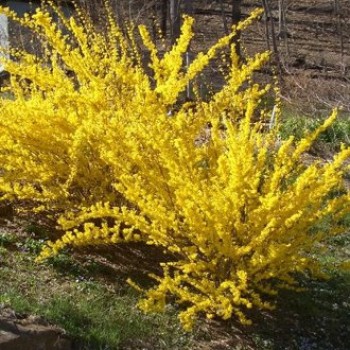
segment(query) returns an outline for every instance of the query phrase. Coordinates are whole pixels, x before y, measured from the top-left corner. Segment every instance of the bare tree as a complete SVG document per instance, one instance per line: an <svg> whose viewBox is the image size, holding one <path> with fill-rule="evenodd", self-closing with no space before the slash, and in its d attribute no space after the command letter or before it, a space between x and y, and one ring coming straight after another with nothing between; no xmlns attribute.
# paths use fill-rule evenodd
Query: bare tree
<svg viewBox="0 0 350 350"><path fill-rule="evenodd" d="M274 60L278 70L280 78L281 78L282 69L281 64L277 42L277 38L273 16L271 11L270 4L268 0L262 0L262 4L265 12L265 18L266 36L267 46L270 51L270 40L271 38L272 45L272 49Z"/></svg>
<svg viewBox="0 0 350 350"><path fill-rule="evenodd" d="M221 14L223 21L224 30L226 35L230 34L229 33L229 30L227 20L224 4L224 0L220 0L220 6Z"/></svg>
<svg viewBox="0 0 350 350"><path fill-rule="evenodd" d="M183 11L184 13L189 15L193 15L194 8L193 6L193 2L194 4L193 0L183 0Z"/></svg>
<svg viewBox="0 0 350 350"><path fill-rule="evenodd" d="M278 0L278 36L283 38L286 33L285 13L285 0Z"/></svg>
<svg viewBox="0 0 350 350"><path fill-rule="evenodd" d="M287 55L289 56L290 55L288 38L289 38L289 33L288 33L286 16L287 10L287 4L288 0L278 0L278 32L277 37L280 41L284 43Z"/></svg>
<svg viewBox="0 0 350 350"><path fill-rule="evenodd" d="M168 0L161 0L161 30L164 37L166 36L167 28L167 23L168 5Z"/></svg>
<svg viewBox="0 0 350 350"><path fill-rule="evenodd" d="M242 0L232 0L232 13L231 11L232 17L232 25L236 25L240 22L242 15L241 7L242 3ZM238 30L236 34L233 38L232 42L235 44L236 52L240 58L241 56L240 37L240 33Z"/></svg>
<svg viewBox="0 0 350 350"><path fill-rule="evenodd" d="M152 17L153 25L154 36L155 40L158 36L160 30L160 32L162 37L165 38L167 33L168 19L168 0L154 0L153 5L153 13Z"/></svg>
<svg viewBox="0 0 350 350"><path fill-rule="evenodd" d="M180 34L181 18L180 6L181 0L170 0L169 8L170 12L170 31L171 43L175 43Z"/></svg>

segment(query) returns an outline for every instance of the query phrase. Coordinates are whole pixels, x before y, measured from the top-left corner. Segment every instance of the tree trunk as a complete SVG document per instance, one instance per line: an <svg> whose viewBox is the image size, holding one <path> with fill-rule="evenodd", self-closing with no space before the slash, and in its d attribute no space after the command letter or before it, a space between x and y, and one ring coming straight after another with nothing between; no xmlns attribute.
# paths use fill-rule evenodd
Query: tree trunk
<svg viewBox="0 0 350 350"><path fill-rule="evenodd" d="M181 19L180 10L180 4L181 0L170 0L170 32L171 40L172 44L174 44L179 36L180 34Z"/></svg>
<svg viewBox="0 0 350 350"><path fill-rule="evenodd" d="M286 0L279 0L278 3L278 17L279 23L278 28L278 32L277 36L280 41L284 43L287 55L288 56L290 56L288 39L289 35L287 27L286 16L286 10L287 6L286 4Z"/></svg>
<svg viewBox="0 0 350 350"><path fill-rule="evenodd" d="M242 14L241 11L242 0L232 0L232 25L236 25L240 22ZM238 30L236 34L233 38L232 42L235 46L236 52L239 58L240 57L241 57L240 37L240 33Z"/></svg>
<svg viewBox="0 0 350 350"><path fill-rule="evenodd" d="M192 16L193 14L193 0L183 0L183 12L188 15Z"/></svg>
<svg viewBox="0 0 350 350"><path fill-rule="evenodd" d="M168 7L168 0L162 0L161 11L161 29L164 39L166 36L167 29L167 25Z"/></svg>
<svg viewBox="0 0 350 350"><path fill-rule="evenodd" d="M183 13L190 16L193 16L193 0L182 0L183 2ZM187 71L191 63L192 59L192 55L190 46L189 46L185 54L185 67ZM187 101L191 101L193 97L192 87L192 83L190 82L189 81L186 87L186 99Z"/></svg>
<svg viewBox="0 0 350 350"><path fill-rule="evenodd" d="M277 42L277 36L276 34L274 21L268 0L262 0L262 3L264 8L265 14L266 26L267 34L266 32L268 45L269 47L269 37L268 28L270 24L271 35L272 45L272 50L274 59L278 72L280 79L282 79L282 68L279 53Z"/></svg>
<svg viewBox="0 0 350 350"><path fill-rule="evenodd" d="M229 30L227 20L225 11L224 2L223 0L220 0L220 7L223 23L225 34L227 35L229 34Z"/></svg>

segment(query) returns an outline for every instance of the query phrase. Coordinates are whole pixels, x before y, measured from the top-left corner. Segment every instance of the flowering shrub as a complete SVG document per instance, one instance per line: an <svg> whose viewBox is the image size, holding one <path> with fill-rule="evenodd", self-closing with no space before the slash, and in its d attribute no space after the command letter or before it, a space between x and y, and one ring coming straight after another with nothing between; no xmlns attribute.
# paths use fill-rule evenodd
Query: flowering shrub
<svg viewBox="0 0 350 350"><path fill-rule="evenodd" d="M8 92L13 98L1 98L0 162L1 166L0 189L3 199L15 199L32 204L33 210L54 212L60 228L67 231L58 241L48 243L39 256L39 261L51 257L64 247L139 241L160 247L176 256L173 261L162 264L163 276L154 276L158 284L146 293L138 305L145 311L162 311L168 295L172 295L184 307L179 316L185 328L190 330L197 315L203 313L209 318L216 316L227 319L233 315L247 324L246 309L272 307L265 297L276 294L279 288L295 288L297 272L309 272L316 276L322 274L322 269L311 253L314 246L326 238L325 233L312 230L324 217L332 218L335 226L332 235L343 233L339 220L349 209L349 195L346 190L336 197L329 195L343 188L344 161L350 156L350 149L343 147L330 163L315 161L306 167L301 158L321 132L337 118L335 112L315 131L296 143L292 138L278 143L278 124L267 131L262 122L256 122L257 114L263 119L272 111L261 110L261 100L270 88L252 83L252 74L268 60L269 53L260 53L239 65L233 46L224 86L206 102L197 96L193 103L181 103L181 95L186 88L222 49L229 46L234 33L222 38L206 53L200 53L184 72L183 56L192 37L192 18L185 18L181 36L173 47L161 58L146 28L141 26L139 30L144 45L150 52L152 74L146 74L141 53L132 34L123 35L109 13L108 18L108 31L105 35L93 29L89 21L61 18L66 34L59 29L47 11L42 10L20 19L8 9L2 7L1 12L29 28L42 40L44 53L41 59L19 50L12 51L12 59L1 58L11 76ZM243 30L260 12L254 13L235 29ZM207 136L198 143L198 138L204 131Z"/></svg>

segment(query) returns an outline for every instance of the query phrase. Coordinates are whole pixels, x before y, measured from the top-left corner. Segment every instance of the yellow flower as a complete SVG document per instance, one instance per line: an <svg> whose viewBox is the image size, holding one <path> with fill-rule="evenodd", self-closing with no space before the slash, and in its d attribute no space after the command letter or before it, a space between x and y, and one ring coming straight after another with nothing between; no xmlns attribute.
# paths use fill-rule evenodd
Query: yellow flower
<svg viewBox="0 0 350 350"><path fill-rule="evenodd" d="M58 228L65 232L60 239L46 244L37 260L41 262L68 247L141 241L147 245L155 245L167 252L171 261L161 264L162 276L153 276L157 283L154 288L145 291L139 305L144 311L163 311L169 294L183 307L179 317L185 329L190 330L199 315L218 316L225 319L235 317L246 325L250 323L244 313L251 308L271 309L264 296L274 296L280 288L295 288L295 272L307 270L319 277L323 269L309 255L315 244L326 238L323 232L312 232L324 218L334 217L333 235L342 234L341 218L350 211L349 194L344 188L343 175L348 169L349 148L343 147L331 162L305 165L300 158L312 143L336 118L336 111L316 130L297 142L292 138L278 142L280 106L276 96L276 127L263 132L264 118L270 117L272 111L261 108L261 101L273 87L254 84L254 73L269 59L270 53L260 53L239 63L235 48L230 46L233 36L261 14L259 9L204 53L199 53L185 72L183 57L193 36L193 19L185 17L180 38L170 50L161 56L144 25L138 29L144 45L150 52L152 74L142 65L141 54L137 49L139 40L129 28L126 37L114 21L111 11L107 10L108 31L105 35L93 29L89 21L73 19L63 21L68 35L59 31L47 9L21 19L5 7L0 12L30 29L44 41L42 58L17 50L9 58L1 57L11 77L7 91L12 98L1 97L0 169L0 192L3 200L15 200L43 213L48 212L57 220ZM181 103L181 97L186 88L226 47L231 51L223 87L205 100L196 94L193 103ZM257 123L254 119L260 115L262 120ZM335 190L341 194L334 199ZM202 134L205 140L197 142Z"/></svg>

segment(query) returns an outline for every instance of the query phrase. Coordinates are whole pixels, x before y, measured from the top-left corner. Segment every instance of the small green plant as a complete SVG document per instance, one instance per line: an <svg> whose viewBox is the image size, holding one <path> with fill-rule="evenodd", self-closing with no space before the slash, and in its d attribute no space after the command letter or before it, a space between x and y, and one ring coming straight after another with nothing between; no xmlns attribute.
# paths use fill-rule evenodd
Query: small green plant
<svg viewBox="0 0 350 350"><path fill-rule="evenodd" d="M7 232L5 233L0 233L0 246L3 247L7 247L7 246L15 244L16 240L16 237L12 234Z"/></svg>
<svg viewBox="0 0 350 350"><path fill-rule="evenodd" d="M44 245L45 241L46 240L35 238L35 236L31 235L31 236L23 238L24 239L18 239L15 244L18 249L22 251L27 251L34 254L38 254L42 249Z"/></svg>
<svg viewBox="0 0 350 350"><path fill-rule="evenodd" d="M293 115L284 115L283 122L281 125L280 132L282 139L285 139L293 135L296 139L300 140L302 138L307 134L317 129L321 125L325 118L318 117L302 116ZM338 119L328 128L322 132L319 136L316 141L325 143L329 145L334 149L338 148L341 143L348 145L350 145L350 122L347 117L343 116Z"/></svg>
<svg viewBox="0 0 350 350"><path fill-rule="evenodd" d="M78 264L77 263L69 253L68 250L61 252L55 256L51 257L52 258L47 259L46 264L50 265L51 266L56 270L60 272L67 273L68 273L74 276L83 276L86 271Z"/></svg>
<svg viewBox="0 0 350 350"><path fill-rule="evenodd" d="M32 223L27 224L25 228L25 232L29 234L34 235L37 237L43 238L47 239L47 238L49 235L49 230L48 228L38 224L34 222L30 222Z"/></svg>

